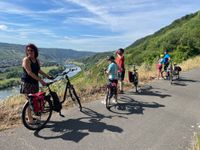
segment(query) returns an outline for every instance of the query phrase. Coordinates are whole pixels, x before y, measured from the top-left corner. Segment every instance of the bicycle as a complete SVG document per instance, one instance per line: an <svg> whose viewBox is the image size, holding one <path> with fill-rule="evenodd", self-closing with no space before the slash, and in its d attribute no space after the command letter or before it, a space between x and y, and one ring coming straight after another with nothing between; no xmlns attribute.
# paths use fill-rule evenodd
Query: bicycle
<svg viewBox="0 0 200 150"><path fill-rule="evenodd" d="M166 70L163 70L161 73L161 77L166 80L169 80L171 85L172 83L173 85L173 82L176 78L176 80L179 79L179 73L181 70L181 69L178 65L177 67L175 63L173 67L172 62L170 62L170 63Z"/></svg>
<svg viewBox="0 0 200 150"><path fill-rule="evenodd" d="M135 92L137 93L138 92L138 88L139 76L137 70L135 66L133 66L133 71L128 71L129 82L133 83L134 89L135 87Z"/></svg>
<svg viewBox="0 0 200 150"><path fill-rule="evenodd" d="M23 125L28 129L33 130L39 130L43 128L47 124L50 119L52 115L52 111L60 112L58 113L60 114L58 115L63 116L61 113L62 105L66 99L67 93L67 91L69 91L69 95L71 98L73 102L78 103L78 105L81 112L82 110L82 106L79 97L78 97L76 92L75 89L71 83L67 74L70 72L76 70L74 69L69 69L69 71L65 72L61 75L56 77L53 81L49 82L46 86L48 90L48 94L45 93L47 92L40 92L33 94L29 94L28 96L28 100L24 105L22 111L22 115L21 117ZM60 80L64 80L67 82L66 83L63 100L61 102L59 99L56 92L53 92L50 87L52 84ZM28 120L28 115L32 114L30 115L32 115L34 123L29 123Z"/></svg>
<svg viewBox="0 0 200 150"><path fill-rule="evenodd" d="M109 109L110 109L111 105L111 100L113 96L116 100L117 98L117 80L109 80L109 83L107 85L106 91L107 89L106 98L106 108Z"/></svg>

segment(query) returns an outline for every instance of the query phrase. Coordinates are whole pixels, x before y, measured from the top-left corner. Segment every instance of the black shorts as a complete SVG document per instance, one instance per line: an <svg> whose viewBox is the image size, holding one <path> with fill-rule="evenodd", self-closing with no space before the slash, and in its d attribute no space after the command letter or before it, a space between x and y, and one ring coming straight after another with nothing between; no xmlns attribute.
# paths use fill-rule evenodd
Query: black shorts
<svg viewBox="0 0 200 150"><path fill-rule="evenodd" d="M125 76L125 71L121 71L123 72L118 72L118 79L119 81L123 81Z"/></svg>
<svg viewBox="0 0 200 150"><path fill-rule="evenodd" d="M164 71L167 71L167 69L169 65L169 63L165 63L167 64L164 64Z"/></svg>

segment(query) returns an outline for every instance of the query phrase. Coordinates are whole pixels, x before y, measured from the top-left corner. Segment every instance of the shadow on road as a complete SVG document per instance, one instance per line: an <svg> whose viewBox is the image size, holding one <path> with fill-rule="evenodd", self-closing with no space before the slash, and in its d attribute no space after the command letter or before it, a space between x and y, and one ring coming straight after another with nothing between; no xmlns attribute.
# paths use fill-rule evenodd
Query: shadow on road
<svg viewBox="0 0 200 150"><path fill-rule="evenodd" d="M128 93L131 94L145 95L152 96L157 96L161 98L170 97L172 96L168 94L163 94L159 91L155 90L152 86L145 86L143 87L142 87L138 93L130 92Z"/></svg>
<svg viewBox="0 0 200 150"><path fill-rule="evenodd" d="M183 78L179 78L179 79L173 81L173 85L180 86L185 86L189 85L185 83L196 82L200 82L197 80L187 79Z"/></svg>
<svg viewBox="0 0 200 150"><path fill-rule="evenodd" d="M122 117L120 116L106 116L102 114L96 112L88 108L83 108L82 112L84 113L85 117L83 117L75 119L69 119L65 121L50 121L46 127L44 128L48 128L52 131L56 133L53 136L52 134L48 136L47 134L46 137L42 131L44 130L36 131L35 130L34 135L39 138L42 138L46 140L51 139L56 139L60 138L64 140L72 141L77 143L86 136L90 134L90 132L104 132L104 130L109 130L107 131L119 133L124 132L122 131L124 130L119 127L113 125L109 125L103 122L101 122L102 119L107 118L111 119L113 117Z"/></svg>
<svg viewBox="0 0 200 150"><path fill-rule="evenodd" d="M144 102L136 101L132 98L128 96L123 95L122 97L121 95L119 101L118 99L118 104L111 106L109 110L114 113L119 114L123 114L127 115L134 114L143 114L143 112L145 109L146 108L154 108L165 107L165 105L162 105L155 102Z"/></svg>

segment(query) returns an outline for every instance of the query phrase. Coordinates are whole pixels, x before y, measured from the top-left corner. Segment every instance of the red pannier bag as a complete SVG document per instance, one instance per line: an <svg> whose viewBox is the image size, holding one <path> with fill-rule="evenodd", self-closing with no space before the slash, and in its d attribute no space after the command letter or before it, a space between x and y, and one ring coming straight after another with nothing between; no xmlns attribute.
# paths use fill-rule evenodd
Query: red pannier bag
<svg viewBox="0 0 200 150"><path fill-rule="evenodd" d="M36 113L40 112L44 110L45 96L45 92L37 92L39 93L30 94L28 95L29 99L29 103L32 110Z"/></svg>

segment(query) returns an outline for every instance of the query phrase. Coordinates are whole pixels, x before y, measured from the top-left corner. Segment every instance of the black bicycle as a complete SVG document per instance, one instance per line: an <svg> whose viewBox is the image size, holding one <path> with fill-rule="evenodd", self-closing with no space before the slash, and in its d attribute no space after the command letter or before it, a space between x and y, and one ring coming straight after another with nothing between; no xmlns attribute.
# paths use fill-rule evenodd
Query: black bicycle
<svg viewBox="0 0 200 150"><path fill-rule="evenodd" d="M169 65L165 70L161 71L161 77L166 80L169 80L171 85L172 83L173 85L173 81L175 80L178 80L179 78L180 73L181 69L180 67L175 64L173 66L171 61Z"/></svg>
<svg viewBox="0 0 200 150"><path fill-rule="evenodd" d="M111 80L113 81L109 81L108 85L107 83L107 87L106 91L107 89L106 98L106 108L109 109L110 109L111 105L111 100L113 96L117 103L117 80Z"/></svg>
<svg viewBox="0 0 200 150"><path fill-rule="evenodd" d="M21 115L23 125L27 128L31 130L39 130L41 129L47 124L51 117L53 111L59 112L60 115L63 116L61 113L62 105L66 99L68 91L69 91L69 95L74 103L78 105L81 112L82 110L82 106L79 97L78 97L74 87L71 83L67 74L70 72L76 70L74 69L69 69L69 71L65 72L61 75L56 77L52 82L47 83L48 94L45 93L47 92L40 92L33 94L29 94L28 96L28 100L24 105L22 111L22 117ZM60 80L64 80L67 82L66 83L63 100L61 102L56 92L52 91L50 87L50 85ZM34 121L30 123L28 119L28 116L32 116L33 120Z"/></svg>
<svg viewBox="0 0 200 150"><path fill-rule="evenodd" d="M134 89L135 87L135 92L138 92L138 88L139 76L137 70L135 66L133 66L133 71L128 71L129 82L133 83Z"/></svg>

